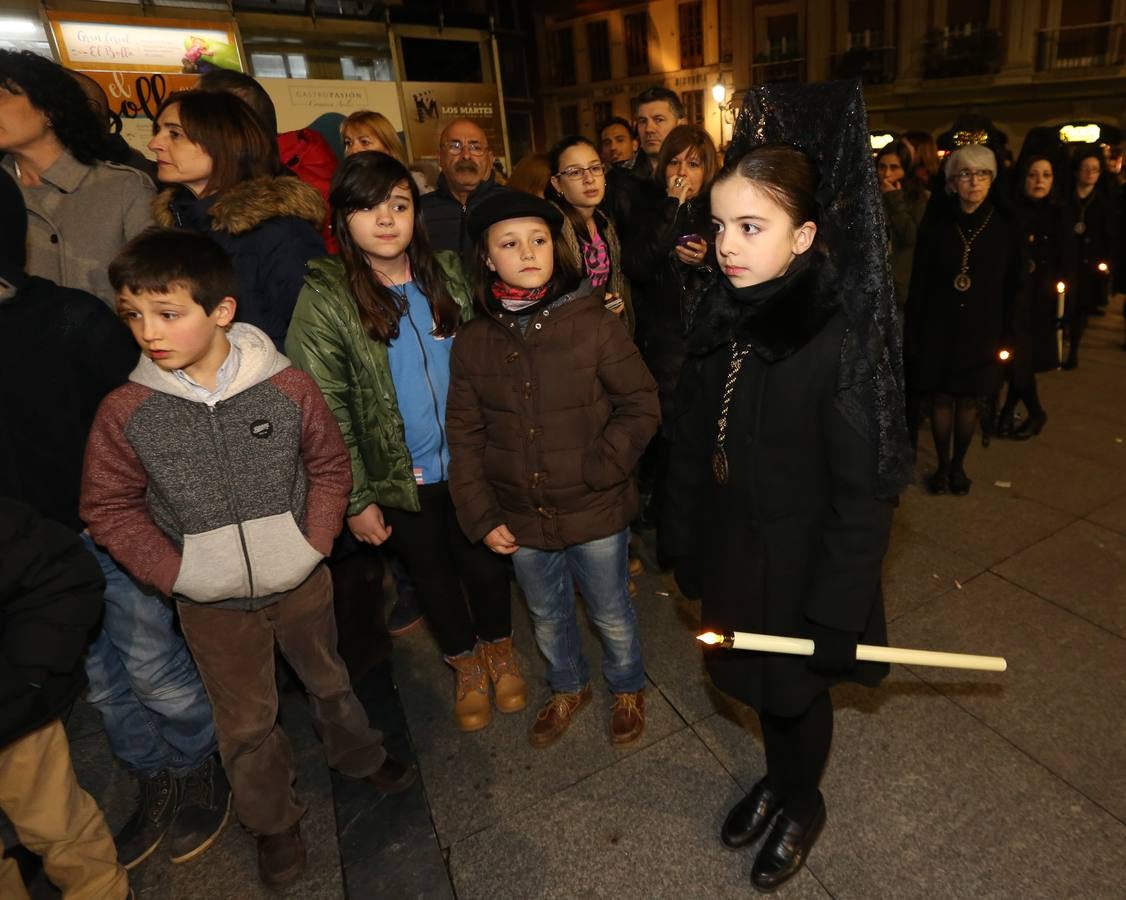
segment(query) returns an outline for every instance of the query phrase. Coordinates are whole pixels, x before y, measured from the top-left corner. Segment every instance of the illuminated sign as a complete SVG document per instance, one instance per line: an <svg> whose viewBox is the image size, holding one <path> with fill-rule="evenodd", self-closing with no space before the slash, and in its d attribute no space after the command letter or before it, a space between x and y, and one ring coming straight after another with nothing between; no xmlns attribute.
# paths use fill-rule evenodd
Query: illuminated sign
<svg viewBox="0 0 1126 900"><path fill-rule="evenodd" d="M1069 143L1095 143L1099 141L1101 130L1099 125L1091 123L1092 124L1070 124L1059 128L1059 137L1062 142Z"/></svg>
<svg viewBox="0 0 1126 900"><path fill-rule="evenodd" d="M874 134L870 135L870 142L872 150L878 151L894 141L894 135L890 133L883 133L881 134Z"/></svg>

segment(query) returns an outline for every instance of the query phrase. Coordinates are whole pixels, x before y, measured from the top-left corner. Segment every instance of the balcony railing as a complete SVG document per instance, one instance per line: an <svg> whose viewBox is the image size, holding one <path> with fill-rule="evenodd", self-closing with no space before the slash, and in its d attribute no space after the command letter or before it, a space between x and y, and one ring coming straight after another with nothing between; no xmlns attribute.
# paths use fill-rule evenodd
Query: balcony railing
<svg viewBox="0 0 1126 900"><path fill-rule="evenodd" d="M1037 71L1071 70L1122 65L1124 61L1123 44L1123 22L1108 22L1089 25L1062 27L1058 29L1038 31L1037 62Z"/></svg>
<svg viewBox="0 0 1126 900"><path fill-rule="evenodd" d="M761 61L754 63L751 67L752 80L754 84L785 83L805 82L806 61L804 57L795 57L786 59Z"/></svg>
<svg viewBox="0 0 1126 900"><path fill-rule="evenodd" d="M860 78L865 85L886 84L895 80L896 49L892 47L883 47L873 48L856 46L845 52L832 56L830 62L832 77L840 79Z"/></svg>
<svg viewBox="0 0 1126 900"><path fill-rule="evenodd" d="M924 78L946 78L996 73L1000 67L1002 51L1002 35L1000 31L979 26L968 26L958 29L934 29L928 32L924 40Z"/></svg>

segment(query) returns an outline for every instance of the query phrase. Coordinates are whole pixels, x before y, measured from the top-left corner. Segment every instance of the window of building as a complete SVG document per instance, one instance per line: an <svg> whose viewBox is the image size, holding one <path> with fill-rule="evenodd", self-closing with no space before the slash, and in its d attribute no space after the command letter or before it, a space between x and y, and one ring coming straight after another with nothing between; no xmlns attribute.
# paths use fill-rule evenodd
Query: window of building
<svg viewBox="0 0 1126 900"><path fill-rule="evenodd" d="M563 135L571 135L580 133L579 113L578 106L574 104L561 105L559 109L560 115L560 122L561 130Z"/></svg>
<svg viewBox="0 0 1126 900"><path fill-rule="evenodd" d="M681 68L686 69L699 67L704 64L703 43L703 2L688 2L680 4L678 8Z"/></svg>
<svg viewBox="0 0 1126 900"><path fill-rule="evenodd" d="M552 36L554 72L556 83L560 85L572 85L576 83L576 77L573 32L572 28L568 27L552 32Z"/></svg>
<svg viewBox="0 0 1126 900"><path fill-rule="evenodd" d="M1112 21L1112 0L1070 0L1061 7L1060 20L1061 27L1088 25L1106 23Z"/></svg>
<svg viewBox="0 0 1126 900"><path fill-rule="evenodd" d="M948 0L947 13L947 25L949 29L968 33L985 29L989 25L990 11L990 0Z"/></svg>
<svg viewBox="0 0 1126 900"><path fill-rule="evenodd" d="M792 59L800 56L799 41L799 21L797 13L775 15L767 19L767 32L768 54L770 61Z"/></svg>
<svg viewBox="0 0 1126 900"><path fill-rule="evenodd" d="M719 0L719 53L721 62L728 63L733 60L733 52L732 39L734 31L732 7L733 0Z"/></svg>
<svg viewBox="0 0 1126 900"><path fill-rule="evenodd" d="M612 101L598 101L593 104L594 123L595 129L599 128L613 116L613 105Z"/></svg>
<svg viewBox="0 0 1126 900"><path fill-rule="evenodd" d="M307 61L302 54L257 53L250 53L251 67L255 76L269 78L308 78L308 73Z"/></svg>
<svg viewBox="0 0 1126 900"><path fill-rule="evenodd" d="M848 7L848 28L849 36L848 49L856 47L877 48L884 46L884 0L850 0Z"/></svg>
<svg viewBox="0 0 1126 900"><path fill-rule="evenodd" d="M468 83L479 83L484 81L482 63L481 45L474 41L450 40L436 38L404 37L399 38L402 51L402 62L407 81L448 81L455 72L459 80Z"/></svg>
<svg viewBox="0 0 1126 900"><path fill-rule="evenodd" d="M704 122L704 94L703 90L681 91L682 101L684 105L686 122L689 124L702 126Z"/></svg>
<svg viewBox="0 0 1126 900"><path fill-rule="evenodd" d="M531 92L529 83L527 62L525 49L523 45L510 38L506 38L503 42L498 42L501 70L505 95L512 97L531 97Z"/></svg>
<svg viewBox="0 0 1126 900"><path fill-rule="evenodd" d="M626 14L624 19L628 76L648 74L650 70L648 36L648 14L645 12Z"/></svg>
<svg viewBox="0 0 1126 900"><path fill-rule="evenodd" d="M345 56L340 59L341 77L345 80L386 81L394 80L389 57L375 57Z"/></svg>
<svg viewBox="0 0 1126 900"><path fill-rule="evenodd" d="M599 20L586 24L587 43L590 68L590 80L596 82L610 80L612 76L611 69L611 52L610 47L609 24L607 20Z"/></svg>

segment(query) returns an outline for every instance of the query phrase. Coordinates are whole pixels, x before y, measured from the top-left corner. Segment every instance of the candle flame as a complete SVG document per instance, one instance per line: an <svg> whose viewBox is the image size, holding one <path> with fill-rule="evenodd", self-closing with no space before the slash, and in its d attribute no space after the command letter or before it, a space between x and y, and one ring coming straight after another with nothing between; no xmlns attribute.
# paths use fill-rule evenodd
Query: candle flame
<svg viewBox="0 0 1126 900"><path fill-rule="evenodd" d="M1010 359L1012 354L1009 350L1004 349L999 352L998 356L1001 361L1006 361Z"/></svg>
<svg viewBox="0 0 1126 900"><path fill-rule="evenodd" d="M1066 285L1064 281L1057 282L1056 288L1057 292L1061 294L1065 293L1066 289Z"/></svg>
<svg viewBox="0 0 1126 900"><path fill-rule="evenodd" d="M723 639L722 635L711 632L706 632L697 636L696 639L707 645L713 645L722 643Z"/></svg>
<svg viewBox="0 0 1126 900"><path fill-rule="evenodd" d="M1100 272L1105 273L1108 271L1108 265L1104 262L1100 262L1097 267Z"/></svg>

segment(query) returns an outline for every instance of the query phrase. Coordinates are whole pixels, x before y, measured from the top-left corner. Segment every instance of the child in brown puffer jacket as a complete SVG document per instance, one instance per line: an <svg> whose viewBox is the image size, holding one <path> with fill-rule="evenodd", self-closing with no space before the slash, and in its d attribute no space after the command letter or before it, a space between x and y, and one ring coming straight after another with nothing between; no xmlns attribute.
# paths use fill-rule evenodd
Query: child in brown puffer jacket
<svg viewBox="0 0 1126 900"><path fill-rule="evenodd" d="M533 746L546 747L560 737L592 694L576 618L574 587L577 583L604 647L603 672L615 697L610 727L614 744L633 741L643 732L645 679L635 617L628 593L628 524L637 513L638 497L630 474L660 421L656 385L620 319L604 308L604 292L560 265L554 240L563 221L557 208L531 195L512 192L488 199L470 214L468 228L478 247L478 301L484 314L463 326L453 349L447 411L451 492L463 530L472 541L482 540L493 552L511 556L532 617L537 644L547 660L552 695L537 716L529 735Z"/></svg>

